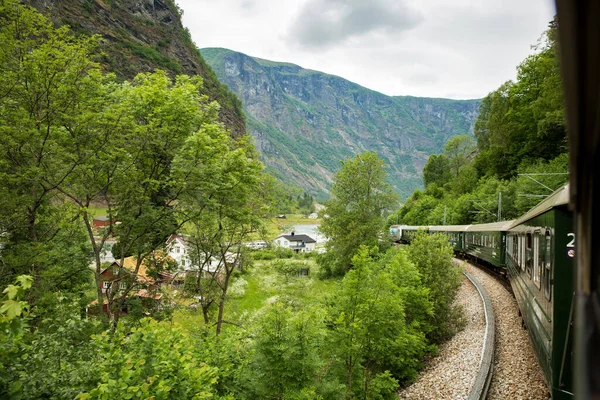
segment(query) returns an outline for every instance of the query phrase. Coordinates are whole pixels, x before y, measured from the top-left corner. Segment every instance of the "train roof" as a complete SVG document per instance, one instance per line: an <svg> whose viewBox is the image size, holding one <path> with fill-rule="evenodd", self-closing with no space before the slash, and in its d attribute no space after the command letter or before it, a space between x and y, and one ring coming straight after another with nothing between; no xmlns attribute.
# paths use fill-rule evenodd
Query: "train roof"
<svg viewBox="0 0 600 400"><path fill-rule="evenodd" d="M461 225L446 225L424 226L413 226L403 225L400 227L404 230L411 230L426 229L433 232L481 232L502 231L506 231L514 223L513 219L508 221L503 221L483 224Z"/></svg>
<svg viewBox="0 0 600 400"><path fill-rule="evenodd" d="M566 206L569 202L569 184L567 184L554 192L545 199L539 203L522 216L514 221L510 226L509 229L511 229L521 224L526 221L531 219L553 208L560 206Z"/></svg>
<svg viewBox="0 0 600 400"><path fill-rule="evenodd" d="M507 231L510 226L514 223L514 220L509 220L507 221L502 221L490 223L478 224L474 224L469 226L466 230L468 232L484 232Z"/></svg>
<svg viewBox="0 0 600 400"><path fill-rule="evenodd" d="M469 225L442 225L438 226L430 226L430 231L445 232L460 232L465 231L468 227Z"/></svg>

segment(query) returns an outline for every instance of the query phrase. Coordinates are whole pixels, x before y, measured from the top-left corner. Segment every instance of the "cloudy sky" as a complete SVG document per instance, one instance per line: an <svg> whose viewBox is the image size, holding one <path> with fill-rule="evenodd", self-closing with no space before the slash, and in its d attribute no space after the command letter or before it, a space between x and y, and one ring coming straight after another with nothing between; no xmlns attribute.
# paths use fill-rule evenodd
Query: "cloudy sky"
<svg viewBox="0 0 600 400"><path fill-rule="evenodd" d="M224 47L260 58L297 64L303 67L337 75L371 89L390 95L407 95L461 99L482 98L508 79L515 79L517 65L530 53L555 13L553 0L188 0L175 0L184 11L183 22L198 47Z"/></svg>

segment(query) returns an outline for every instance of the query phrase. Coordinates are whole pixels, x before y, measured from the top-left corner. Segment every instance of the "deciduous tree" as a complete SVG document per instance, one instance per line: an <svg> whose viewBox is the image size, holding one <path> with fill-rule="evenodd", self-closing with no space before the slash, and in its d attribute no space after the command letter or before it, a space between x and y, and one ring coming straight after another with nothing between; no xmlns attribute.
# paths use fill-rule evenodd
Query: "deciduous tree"
<svg viewBox="0 0 600 400"><path fill-rule="evenodd" d="M351 265L351 261L360 245L374 246L379 245L386 215L396 205L398 198L386 180L386 174L383 160L373 152L365 152L343 162L341 167L334 176L334 182L332 187L330 200L325 203L326 209L321 212L323 219L319 229L329 239L326 244L327 252L319 261L328 275L343 275Z"/></svg>

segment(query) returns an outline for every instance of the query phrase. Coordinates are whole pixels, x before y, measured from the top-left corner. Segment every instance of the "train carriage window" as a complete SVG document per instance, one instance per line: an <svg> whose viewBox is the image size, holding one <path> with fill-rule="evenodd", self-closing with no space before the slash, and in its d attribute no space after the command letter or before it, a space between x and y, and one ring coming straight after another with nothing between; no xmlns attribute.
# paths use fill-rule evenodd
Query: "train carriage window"
<svg viewBox="0 0 600 400"><path fill-rule="evenodd" d="M527 232L526 237L526 247L525 251L526 261L525 259L526 265L526 271L531 279L532 275L533 260L532 247L532 234Z"/></svg>
<svg viewBox="0 0 600 400"><path fill-rule="evenodd" d="M524 258L525 260L524 243L525 239L523 235L519 235L518 238L518 260L520 268L524 271L525 269L525 265Z"/></svg>
<svg viewBox="0 0 600 400"><path fill-rule="evenodd" d="M550 230L546 230L545 237L545 253L544 257L545 261L543 266L544 270L543 272L544 274L543 278L544 282L544 292L547 299L551 301L552 271L552 256L551 252L552 246L552 238Z"/></svg>
<svg viewBox="0 0 600 400"><path fill-rule="evenodd" d="M534 283L538 289L541 289L541 282L540 277L541 273L540 262L540 254L543 253L542 249L540 248L543 244L543 241L540 240L540 232L536 231L533 236L533 279Z"/></svg>

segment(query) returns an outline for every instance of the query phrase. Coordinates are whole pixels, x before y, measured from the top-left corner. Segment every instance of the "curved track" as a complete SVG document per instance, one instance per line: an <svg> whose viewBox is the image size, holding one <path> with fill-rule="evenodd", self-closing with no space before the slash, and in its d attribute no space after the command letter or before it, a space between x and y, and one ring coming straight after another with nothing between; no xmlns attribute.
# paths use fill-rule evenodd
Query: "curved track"
<svg viewBox="0 0 600 400"><path fill-rule="evenodd" d="M486 399L493 372L494 342L495 344L495 319L492 304L490 298L485 289L477 280L477 279L467 272L463 272L476 288L482 300L486 324L481 356L481 360L478 373L468 397L469 400L482 400Z"/></svg>
<svg viewBox="0 0 600 400"><path fill-rule="evenodd" d="M440 346L438 356L429 359L415 382L399 392L399 398L415 400L448 399L467 399L480 368L481 360L481 353L483 345L485 332L485 315L480 295L474 285L465 277L458 294L455 304L463 309L466 323L465 327L447 342Z"/></svg>
<svg viewBox="0 0 600 400"><path fill-rule="evenodd" d="M462 261L465 265L465 271L474 276L488 292L495 314L496 335L493 368L494 372L489 387L487 399L492 400L518 399L529 400L545 400L550 398L547 386L531 345L527 331L522 329L516 301L511 291L507 290L503 283L486 272L468 263Z"/></svg>

